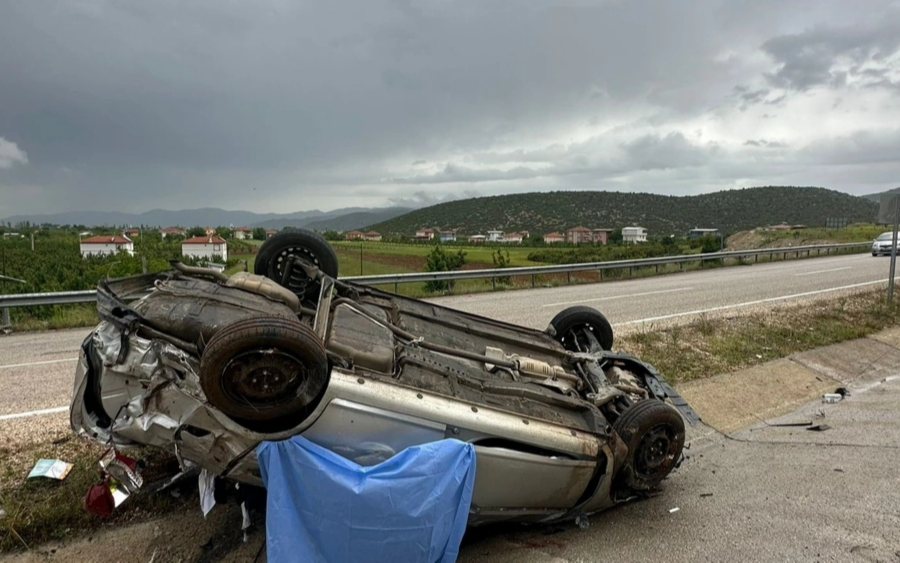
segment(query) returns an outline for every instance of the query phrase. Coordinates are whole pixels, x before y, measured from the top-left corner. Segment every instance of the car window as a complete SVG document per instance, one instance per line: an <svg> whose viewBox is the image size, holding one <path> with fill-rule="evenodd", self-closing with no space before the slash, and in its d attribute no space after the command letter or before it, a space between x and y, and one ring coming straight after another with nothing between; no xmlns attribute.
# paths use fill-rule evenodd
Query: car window
<svg viewBox="0 0 900 563"><path fill-rule="evenodd" d="M877 240L892 240L893 236L893 232L887 232L880 235L879 235Z"/></svg>

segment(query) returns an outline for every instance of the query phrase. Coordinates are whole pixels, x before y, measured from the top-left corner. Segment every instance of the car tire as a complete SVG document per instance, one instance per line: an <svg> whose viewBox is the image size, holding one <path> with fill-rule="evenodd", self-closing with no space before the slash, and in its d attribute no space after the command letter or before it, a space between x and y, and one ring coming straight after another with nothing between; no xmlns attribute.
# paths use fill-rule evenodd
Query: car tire
<svg viewBox="0 0 900 563"><path fill-rule="evenodd" d="M260 247L255 261L254 274L265 276L294 292L304 301L316 301L320 284L310 279L302 269L296 267L291 270L286 281L284 269L287 260L292 256L316 267L329 277L336 278L338 274L338 258L332 246L322 237L315 232L303 229L291 229L281 231L265 241Z"/></svg>
<svg viewBox="0 0 900 563"><path fill-rule="evenodd" d="M685 439L685 428L683 419L675 408L657 399L645 399L629 407L614 423L614 430L624 442L628 449L627 457L616 477L618 484L637 491L650 490L660 483L677 465L681 457Z"/></svg>
<svg viewBox="0 0 900 563"><path fill-rule="evenodd" d="M260 432L277 432L296 427L314 410L328 385L330 369L324 346L319 338L310 328L296 320L276 317L251 317L226 326L215 334L203 351L200 364L200 385L210 404L236 422L249 429Z"/></svg>
<svg viewBox="0 0 900 563"><path fill-rule="evenodd" d="M593 308L585 306L572 306L561 311L549 322L555 339L561 343L568 351L579 351L576 344L577 330L590 330L604 350L611 350L614 342L614 333L610 323L603 314Z"/></svg>

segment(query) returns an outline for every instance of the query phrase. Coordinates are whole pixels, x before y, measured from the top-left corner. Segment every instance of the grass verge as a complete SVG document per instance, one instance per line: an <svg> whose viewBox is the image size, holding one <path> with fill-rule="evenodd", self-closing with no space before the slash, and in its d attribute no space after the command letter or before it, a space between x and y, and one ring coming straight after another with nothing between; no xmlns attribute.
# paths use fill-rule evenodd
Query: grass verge
<svg viewBox="0 0 900 563"><path fill-rule="evenodd" d="M888 305L882 288L836 298L825 298L800 304L783 305L763 312L746 312L740 316L716 318L702 317L691 323L665 328L650 326L643 330L620 337L617 346L654 365L670 383L686 382L738 370L803 351L863 337L900 324L900 301Z"/></svg>
<svg viewBox="0 0 900 563"><path fill-rule="evenodd" d="M91 532L101 527L137 521L183 507L186 503L197 502L197 494L189 492L177 498L167 494L137 494L130 498L110 517L102 518L86 511L83 506L83 498L89 486L99 479L99 466L97 462L105 448L85 442L70 433L43 442L31 443L23 447L0 447L0 507L6 514L0 518L0 554L29 549L46 542ZM142 460L147 464L143 473L145 484L168 475L177 465L174 458L159 450L147 448L137 453L131 452L127 454ZM27 474L39 458L61 459L75 465L69 475L62 481L39 478L26 479Z"/></svg>

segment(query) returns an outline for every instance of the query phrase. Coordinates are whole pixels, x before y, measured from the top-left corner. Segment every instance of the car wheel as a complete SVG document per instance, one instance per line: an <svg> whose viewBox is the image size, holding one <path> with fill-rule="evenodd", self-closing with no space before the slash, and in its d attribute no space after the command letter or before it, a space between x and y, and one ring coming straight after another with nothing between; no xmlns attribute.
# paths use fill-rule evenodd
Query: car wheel
<svg viewBox="0 0 900 563"><path fill-rule="evenodd" d="M671 471L679 461L685 441L685 430L684 421L676 409L658 399L646 399L629 407L615 422L614 429L628 448L627 457L616 479L620 484L634 490L643 491L651 489L661 482Z"/></svg>
<svg viewBox="0 0 900 563"><path fill-rule="evenodd" d="M565 309L554 316L550 323L554 336L567 350L576 352L590 350L590 339L586 338L585 330L590 332L604 350L612 350L614 338L612 326L603 314L593 308L584 306L573 306Z"/></svg>
<svg viewBox="0 0 900 563"><path fill-rule="evenodd" d="M275 317L253 317L236 322L223 328L215 334L203 351L200 366L200 384L210 404L238 423L252 430L262 432L275 432L291 428L302 422L317 405L328 384L330 370L324 346L316 334L308 327L295 320Z"/></svg>
<svg viewBox="0 0 900 563"><path fill-rule="evenodd" d="M265 241L260 247L256 259L254 269L255 274L266 276L297 294L304 301L317 300L320 283L310 279L301 267L292 265L292 257L314 266L329 277L336 278L338 274L338 258L332 246L322 237L314 232L303 229L282 230Z"/></svg>

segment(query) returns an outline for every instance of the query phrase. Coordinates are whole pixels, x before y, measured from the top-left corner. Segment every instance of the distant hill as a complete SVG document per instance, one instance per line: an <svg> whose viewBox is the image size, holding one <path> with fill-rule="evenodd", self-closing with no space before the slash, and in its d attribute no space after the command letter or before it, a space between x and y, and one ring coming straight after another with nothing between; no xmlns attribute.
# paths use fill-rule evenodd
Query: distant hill
<svg viewBox="0 0 900 563"><path fill-rule="evenodd" d="M900 193L900 187L892 189L881 192L860 196L870 200L880 204L880 199L883 194L896 194Z"/></svg>
<svg viewBox="0 0 900 563"><path fill-rule="evenodd" d="M873 222L876 218L878 206L871 200L828 189L812 187L757 187L722 191L694 196L670 196L651 194L595 191L528 193L458 200L423 208L390 220L366 226L387 235L411 235L417 228L433 227L456 229L465 234L483 233L490 229L509 231L527 230L535 236L579 226L591 228L619 228L630 225L646 227L650 235L669 234L683 235L692 228L717 228L732 232L769 224L785 223L824 226L828 217L845 217L851 222Z"/></svg>
<svg viewBox="0 0 900 563"><path fill-rule="evenodd" d="M141 226L156 227L179 226L185 227L198 226L247 226L280 229L286 226L305 226L312 221L337 221L344 216L349 216L347 222L355 224L351 228L359 228L370 222L380 222L410 211L412 208L374 208L352 207L325 212L316 210L279 214L205 208L186 210L167 210L157 209L138 214L111 212L79 211L54 214L30 215L19 215L2 219L2 223L10 223L14 225L28 221L34 224L79 225L90 227L113 226ZM366 213L372 214L365 218Z"/></svg>
<svg viewBox="0 0 900 563"><path fill-rule="evenodd" d="M332 230L333 231L346 231L360 229L370 224L386 221L413 211L412 208L395 207L376 211L359 212L346 214L331 218L317 217L301 226L310 229L320 231Z"/></svg>

